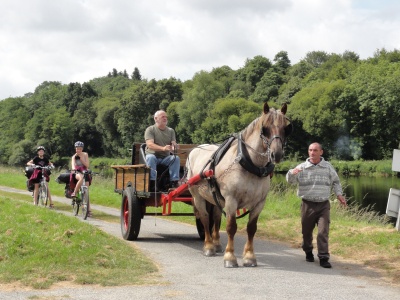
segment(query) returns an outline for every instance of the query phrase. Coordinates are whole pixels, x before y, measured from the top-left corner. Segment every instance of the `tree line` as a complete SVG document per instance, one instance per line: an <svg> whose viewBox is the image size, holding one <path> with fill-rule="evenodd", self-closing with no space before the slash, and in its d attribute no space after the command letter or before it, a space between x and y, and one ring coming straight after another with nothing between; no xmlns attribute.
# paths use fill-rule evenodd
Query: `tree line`
<svg viewBox="0 0 400 300"><path fill-rule="evenodd" d="M271 60L260 55L244 61L244 67L234 70L228 66L215 67L210 71L201 70L193 75L192 79L184 81L172 77L160 80L142 78L140 71L136 67L131 75L114 69L105 76L93 79L82 84L76 83L63 84L55 81L42 82L33 92L20 97L11 97L0 101L0 164L22 165L35 154L36 145L44 145L54 162L72 154L74 141L81 140L92 157L126 157L133 142L144 142L144 129L154 123L152 115L159 109L167 110L170 126L176 129L178 143L218 143L230 134L242 130L255 118L260 115L263 102L267 101L271 107L279 108L284 102L288 103L288 116L296 129L286 145L286 158L303 159L307 153L308 143L315 141L322 143L328 156L345 160L376 160L391 158L393 149L398 147L398 134L400 127L400 51L379 49L369 58L362 61L356 53L349 51L339 54L316 51L310 52L296 64L292 65L287 52L281 51Z"/></svg>

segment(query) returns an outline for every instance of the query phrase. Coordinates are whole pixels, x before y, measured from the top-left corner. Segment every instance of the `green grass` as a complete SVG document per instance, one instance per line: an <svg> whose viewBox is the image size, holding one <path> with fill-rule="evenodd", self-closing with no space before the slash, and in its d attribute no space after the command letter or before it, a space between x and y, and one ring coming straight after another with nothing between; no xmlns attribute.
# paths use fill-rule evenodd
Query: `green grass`
<svg viewBox="0 0 400 300"><path fill-rule="evenodd" d="M19 282L37 289L45 289L58 282L68 281L78 284L95 284L106 286L137 284L156 282L157 267L145 256L123 241L107 234L96 228L83 222L48 209L32 206L30 196L17 195L22 200L18 200L5 196L3 192L0 196L0 228L1 232L0 257L1 270L0 275L0 282L5 283Z"/></svg>
<svg viewBox="0 0 400 300"><path fill-rule="evenodd" d="M332 198L331 216L330 249L332 256L369 266L380 272L392 283L400 284L400 233L390 224L385 216L380 216L371 210L354 206L343 208ZM300 201L296 194L296 187L281 183L274 184L267 198L265 207L260 215L256 237L274 240L286 243L296 248L300 248L301 244L300 209ZM53 240L57 238L64 243L69 242L73 244L67 246L77 251L88 246L79 238L74 235L87 234L82 224L71 218L59 216L53 212L33 208L31 204L31 197L17 196L30 204L19 203L19 209L23 209L22 215L27 214L30 219L29 224L44 229L39 231L46 241ZM121 196L114 192L114 182L112 178L103 178L99 176L95 176L90 190L92 203L118 208L120 207ZM0 181L5 185L25 189L25 178L20 170L9 168L0 168ZM9 230L26 238L25 234L18 232L25 230L25 226L19 227L10 226L10 220L0 223L1 237ZM93 242L106 258L109 253L101 244L114 246L115 239L108 239L106 234L96 233L96 239L100 236L108 241L100 243ZM73 277L68 265L58 266L60 273L66 273L66 277L59 276L63 280L74 280L78 282L85 282L84 277ZM23 273L7 280L19 280L29 284L33 277L31 273L33 269L22 268ZM52 175L50 186L53 194L62 196L64 186L54 182L56 176ZM86 258L92 266L99 265L99 254L92 249L85 252L91 258ZM173 212L192 212L192 206L182 203L173 203ZM195 224L194 216L182 217L170 217L165 218ZM238 220L238 232L244 235L246 226L247 217ZM114 222L119 222L118 217L111 217L99 212L95 212L96 218L101 218ZM47 259L43 256L37 256L34 260L38 265ZM140 272L153 274L154 266L149 269L144 268ZM14 249L26 254L30 251L23 251L24 247L20 248L17 243ZM76 232L68 239L64 234L69 230ZM68 250L65 254L61 248L55 248L64 256L71 255ZM120 276L129 278L125 273L129 270L122 268ZM71 209L71 208L57 203L57 209ZM1 271L0 282L8 282ZM40 239L36 231L28 235ZM222 230L225 231L225 218L222 218ZM4 262L3 252L8 248L1 247L1 256ZM148 212L155 212L154 207L147 207ZM90 282L97 278L97 274L92 274ZM1 209L0 216L3 222L3 209ZM110 266L112 262L106 261L105 265ZM88 227L89 233L96 229ZM139 273L141 265L135 267ZM40 217L39 212L47 215ZM48 222L47 218L56 218ZM119 252L115 255L118 261ZM81 264L86 264L82 258ZM103 271L101 266L99 272ZM113 275L118 278L118 274Z"/></svg>

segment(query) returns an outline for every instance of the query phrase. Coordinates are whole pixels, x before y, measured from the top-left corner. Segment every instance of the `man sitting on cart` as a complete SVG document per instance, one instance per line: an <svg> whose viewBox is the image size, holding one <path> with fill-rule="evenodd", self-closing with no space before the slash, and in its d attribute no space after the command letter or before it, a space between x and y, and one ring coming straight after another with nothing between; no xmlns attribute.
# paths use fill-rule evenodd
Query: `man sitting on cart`
<svg viewBox="0 0 400 300"><path fill-rule="evenodd" d="M178 147L176 140L175 130L167 126L168 120L166 112L162 110L158 110L154 115L155 124L147 128L145 132L146 150L146 164L151 168L150 175L150 189L151 191L155 190L156 186L157 172L156 174L157 165L163 165L169 167L170 183L170 187L174 188L179 186L178 185L180 166L180 157L172 154Z"/></svg>

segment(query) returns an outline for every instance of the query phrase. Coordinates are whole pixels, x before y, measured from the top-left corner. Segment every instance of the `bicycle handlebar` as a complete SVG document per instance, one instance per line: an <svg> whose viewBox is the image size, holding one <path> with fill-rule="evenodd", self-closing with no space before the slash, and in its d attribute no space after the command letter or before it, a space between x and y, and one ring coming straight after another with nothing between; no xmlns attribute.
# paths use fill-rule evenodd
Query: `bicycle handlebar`
<svg viewBox="0 0 400 300"><path fill-rule="evenodd" d="M31 165L32 168L37 169L43 169L50 170L54 168L54 166L43 166L45 167L38 165Z"/></svg>

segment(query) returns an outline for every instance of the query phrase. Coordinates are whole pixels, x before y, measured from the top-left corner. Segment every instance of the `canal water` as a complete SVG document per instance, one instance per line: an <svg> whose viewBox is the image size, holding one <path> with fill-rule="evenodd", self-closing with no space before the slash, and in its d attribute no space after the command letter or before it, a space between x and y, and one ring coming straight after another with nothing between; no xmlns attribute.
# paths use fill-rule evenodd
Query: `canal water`
<svg viewBox="0 0 400 300"><path fill-rule="evenodd" d="M385 214L390 188L400 189L400 178L395 176L389 177L352 176L347 177L341 176L341 181L344 192L349 203L356 203L363 207L372 207L373 209L381 214ZM286 182L285 178L285 174L274 174L273 182Z"/></svg>

